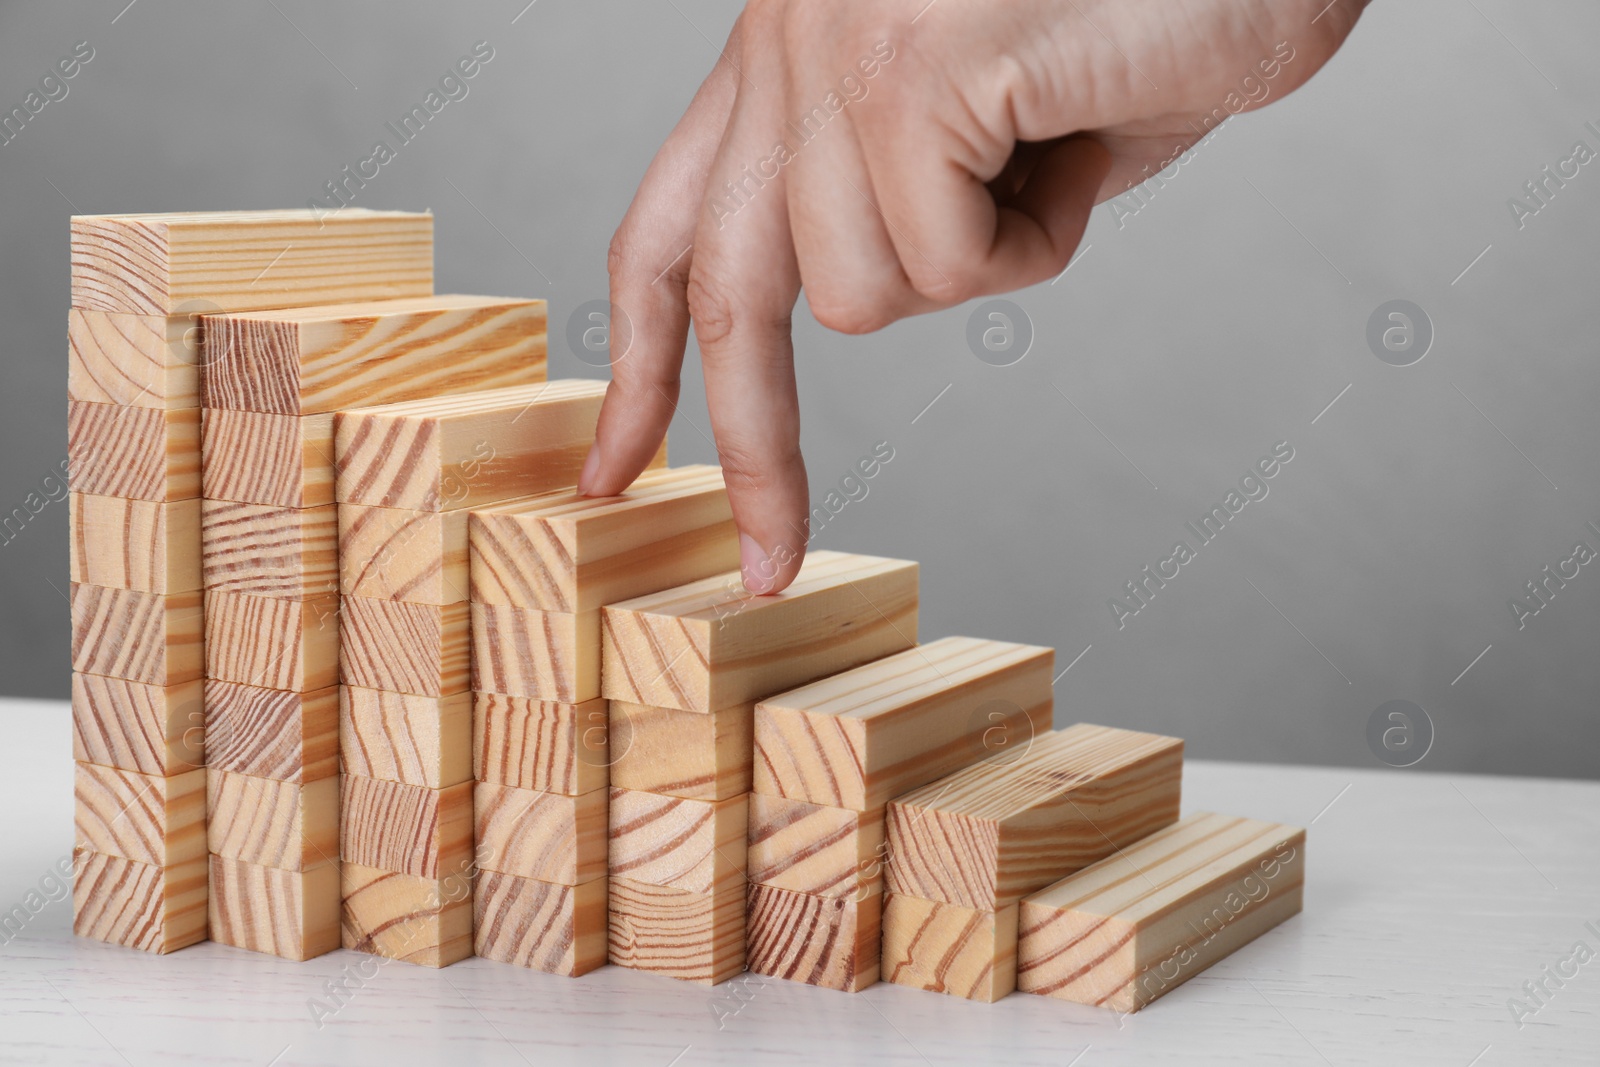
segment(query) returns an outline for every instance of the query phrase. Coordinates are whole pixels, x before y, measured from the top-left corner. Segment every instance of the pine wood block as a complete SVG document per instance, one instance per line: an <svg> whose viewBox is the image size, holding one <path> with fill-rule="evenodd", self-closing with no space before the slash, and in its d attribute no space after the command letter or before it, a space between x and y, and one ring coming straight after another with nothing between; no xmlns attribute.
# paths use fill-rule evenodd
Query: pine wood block
<svg viewBox="0 0 1600 1067"><path fill-rule="evenodd" d="M339 631L340 599L335 593L296 601L222 591L207 591L205 598L205 672L210 678L266 688L303 692L323 689L339 681Z"/></svg>
<svg viewBox="0 0 1600 1067"><path fill-rule="evenodd" d="M748 594L737 571L602 609L603 695L612 700L705 712L764 697L911 647L916 642L918 566L912 562L825 551L809 553L795 581L781 593L757 597Z"/></svg>
<svg viewBox="0 0 1600 1067"><path fill-rule="evenodd" d="M344 597L340 614L341 680L352 686L423 696L445 696L469 690L469 611L466 603L442 607L363 597Z"/></svg>
<svg viewBox="0 0 1600 1067"><path fill-rule="evenodd" d="M1197 812L1030 896L1020 903L1017 984L1021 990L1125 1012L1137 1011L1301 910L1304 875L1305 831L1301 828Z"/></svg>
<svg viewBox="0 0 1600 1067"><path fill-rule="evenodd" d="M706 465L645 472L621 496L596 498L565 494L473 513L469 535L474 602L573 614L599 610L604 605L710 577L739 567L738 539L720 469Z"/></svg>
<svg viewBox="0 0 1600 1067"><path fill-rule="evenodd" d="M500 873L574 886L605 876L607 868L607 790L599 789L577 796L530 790L486 782L476 783L474 802L480 867Z"/></svg>
<svg viewBox="0 0 1600 1067"><path fill-rule="evenodd" d="M80 848L74 852L73 927L74 935L160 954L172 952L207 939L207 862L204 854L166 868Z"/></svg>
<svg viewBox="0 0 1600 1067"><path fill-rule="evenodd" d="M441 879L468 867L473 860L473 785L470 781L439 789L344 774L341 799L340 855L349 862L429 879Z"/></svg>
<svg viewBox="0 0 1600 1067"><path fill-rule="evenodd" d="M888 889L893 892L989 911L1001 910L1033 891L1177 820L1180 800L1183 742L1176 738L1079 723L1064 730L1040 736L1023 753L1003 753L893 800L888 807Z"/></svg>
<svg viewBox="0 0 1600 1067"><path fill-rule="evenodd" d="M208 590L299 600L338 592L338 525L336 504L299 509L207 499L202 504L204 582Z"/></svg>
<svg viewBox="0 0 1600 1067"><path fill-rule="evenodd" d="M885 895L882 916L881 976L885 981L983 1002L995 1002L1015 990L1017 969L1018 907L1015 903L995 913L890 892Z"/></svg>
<svg viewBox="0 0 1600 1067"><path fill-rule="evenodd" d="M755 709L755 792L865 812L879 809L891 799L986 757L1023 748L1053 727L1053 649L966 637L949 637L875 661L760 702Z"/></svg>
<svg viewBox="0 0 1600 1067"><path fill-rule="evenodd" d="M607 786L610 776L609 716L606 701L595 700L576 705L555 703L478 691L472 695L472 776L480 781L523 789L578 796Z"/></svg>
<svg viewBox="0 0 1600 1067"><path fill-rule="evenodd" d="M346 862L342 864L342 947L424 966L445 967L473 955L473 927L472 880L463 878L429 879Z"/></svg>
<svg viewBox="0 0 1600 1067"><path fill-rule="evenodd" d="M344 208L336 212L302 209L264 211L73 216L71 223L72 307L153 315L171 315L186 311L238 311L330 302L428 296L432 291L432 215Z"/></svg>
<svg viewBox="0 0 1600 1067"><path fill-rule="evenodd" d="M280 781L303 784L339 773L339 699L335 685L311 692L290 692L212 679L205 682L205 739L209 765L216 769Z"/></svg>
<svg viewBox="0 0 1600 1067"><path fill-rule="evenodd" d="M472 685L475 690L575 705L601 697L601 624L599 611L579 615L474 603L470 607L471 628Z"/></svg>
<svg viewBox="0 0 1600 1067"><path fill-rule="evenodd" d="M74 672L70 686L73 717L73 757L76 761L158 776L173 776L205 765L204 700L201 680L166 687Z"/></svg>
<svg viewBox="0 0 1600 1067"><path fill-rule="evenodd" d="M196 591L166 595L72 583L69 597L72 622L72 666L76 671L162 686L172 686L201 678L203 663L202 640L203 613L201 592Z"/></svg>
<svg viewBox="0 0 1600 1067"><path fill-rule="evenodd" d="M576 978L607 963L607 880L603 877L573 887L489 871L480 873L474 888L474 947L477 956L546 973Z"/></svg>
<svg viewBox="0 0 1600 1067"><path fill-rule="evenodd" d="M200 500L192 499L168 503L75 493L69 495L70 537L70 580L80 583L159 594L190 592L201 589Z"/></svg>
<svg viewBox="0 0 1600 1067"><path fill-rule="evenodd" d="M339 748L345 773L438 789L456 785L473 779L473 696L466 692L440 697L426 697L343 685L339 691Z"/></svg>
<svg viewBox="0 0 1600 1067"><path fill-rule="evenodd" d="M73 309L68 312L68 400L150 408L196 408L201 404L200 371L202 363L199 322L194 315L165 316Z"/></svg>
<svg viewBox="0 0 1600 1067"><path fill-rule="evenodd" d="M747 702L707 713L653 707L617 701L610 703L611 783L622 788L696 800L724 800L750 791L752 776L752 703Z"/></svg>
<svg viewBox="0 0 1600 1067"><path fill-rule="evenodd" d="M636 882L706 892L727 884L743 884L746 879L746 834L749 819L747 797L743 794L721 801L699 801L610 787L608 873Z"/></svg>
<svg viewBox="0 0 1600 1067"><path fill-rule="evenodd" d="M886 853L883 809L868 813L757 794L750 795L748 839L748 874L751 882L814 896L860 898L881 894Z"/></svg>
<svg viewBox="0 0 1600 1067"><path fill-rule="evenodd" d="M163 409L74 401L68 401L68 480L72 492L162 502L195 498L201 495L200 460L200 409Z"/></svg>
<svg viewBox="0 0 1600 1067"><path fill-rule="evenodd" d="M206 846L205 770L201 768L166 777L75 762L75 847L158 867L173 867L204 857Z"/></svg>
<svg viewBox="0 0 1600 1067"><path fill-rule="evenodd" d="M340 801L339 777L329 777L303 784L276 781L211 767L207 775L207 831L209 850L218 856L298 873L337 860L340 854L339 825Z"/></svg>
<svg viewBox="0 0 1600 1067"><path fill-rule="evenodd" d="M205 498L285 508L304 509L334 504L333 414L298 416L209 408L202 412L202 491Z"/></svg>
<svg viewBox="0 0 1600 1067"><path fill-rule="evenodd" d="M744 884L731 883L707 893L645 884L614 876L608 880L608 947L611 964L713 986L745 970L746 892Z"/></svg>
<svg viewBox="0 0 1600 1067"><path fill-rule="evenodd" d="M211 941L296 961L308 960L339 947L339 894L340 864L336 861L322 863L304 870L286 870L212 854L210 860L209 924Z"/></svg>
<svg viewBox="0 0 1600 1067"><path fill-rule="evenodd" d="M858 992L879 981L881 893L857 899L835 896L819 896L753 883L748 887L747 942L747 967L755 973L847 992Z"/></svg>
<svg viewBox="0 0 1600 1067"><path fill-rule="evenodd" d="M545 379L547 318L546 301L462 295L441 295L206 316L206 406L294 415L306 415L540 382Z"/></svg>

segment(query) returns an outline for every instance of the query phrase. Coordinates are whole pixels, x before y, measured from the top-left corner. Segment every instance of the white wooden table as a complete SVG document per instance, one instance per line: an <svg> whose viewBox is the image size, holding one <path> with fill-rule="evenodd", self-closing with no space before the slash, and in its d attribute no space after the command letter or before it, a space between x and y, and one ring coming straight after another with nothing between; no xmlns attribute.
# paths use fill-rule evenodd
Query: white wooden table
<svg viewBox="0 0 1600 1067"><path fill-rule="evenodd" d="M0 1063L397 1065L414 1063L688 1067L699 1064L1054 1065L1250 1063L1499 1065L1600 1063L1600 955L1541 996L1545 1003L1519 1027L1507 1002L1571 956L1576 941L1600 951L1600 783L1431 775L1414 770L1352 770L1195 762L1186 770L1186 810L1209 809L1310 826L1305 912L1137 1015L1127 1017L1018 993L992 1006L882 984L854 996L755 977L710 989L609 968L572 981L474 959L436 972L342 951L300 965L209 943L160 958L70 937L70 900L48 904L0 952ZM6 745L0 791L6 837L0 872L0 907L9 910L71 846L69 714L64 704L0 700ZM339 1009L318 1027L312 1004ZM343 980L348 991L335 1000L328 984Z"/></svg>

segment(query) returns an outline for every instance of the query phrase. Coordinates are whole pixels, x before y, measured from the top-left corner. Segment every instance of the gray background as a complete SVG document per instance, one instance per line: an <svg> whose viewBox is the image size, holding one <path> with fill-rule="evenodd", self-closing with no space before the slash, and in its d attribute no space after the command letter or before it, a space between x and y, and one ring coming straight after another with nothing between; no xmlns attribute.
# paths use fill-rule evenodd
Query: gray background
<svg viewBox="0 0 1600 1067"><path fill-rule="evenodd" d="M1060 652L1057 715L1180 733L1202 757L1377 765L1365 737L1372 710L1394 698L1422 705L1437 733L1418 768L1594 777L1600 736L1600 566L1590 565L1520 632L1507 601L1600 523L1594 275L1600 162L1588 166L1519 232L1506 200L1600 125L1600 7L1580 2L1376 3L1339 57L1288 101L1231 122L1123 227L1100 207L1080 261L1059 281L1012 296L1033 322L1033 349L1014 367L985 366L966 347L967 306L852 339L796 318L806 449L815 500L880 439L896 456L815 543L923 561L923 636L960 632L1050 644ZM1 511L10 511L64 454L68 214L298 206L373 144L478 39L491 42L495 59L363 192L356 203L436 212L438 290L547 297L552 303L552 375L597 376L564 347L570 309L605 294L605 245L648 160L713 60L739 5L706 0L540 1L516 18L526 2L228 4L111 0L99 3L0 3L0 111L14 107L56 58L88 39L96 57L0 154ZM53 504L0 554L0 693L64 698L68 686L66 505ZM1279 440L1296 456L1253 503L1122 631L1106 604ZM1423 361L1401 369L1379 362L1364 340L1369 314L1395 297L1419 303L1438 335ZM675 462L715 461L693 353L672 444Z"/></svg>

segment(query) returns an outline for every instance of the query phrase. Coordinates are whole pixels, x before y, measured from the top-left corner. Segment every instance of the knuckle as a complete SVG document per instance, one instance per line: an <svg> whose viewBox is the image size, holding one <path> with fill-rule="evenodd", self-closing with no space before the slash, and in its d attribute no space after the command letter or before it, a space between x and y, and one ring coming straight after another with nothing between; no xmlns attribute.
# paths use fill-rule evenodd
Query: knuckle
<svg viewBox="0 0 1600 1067"><path fill-rule="evenodd" d="M702 267L691 270L685 292L685 301L705 358L707 346L715 347L727 341L737 332L749 332L789 335L791 317L787 311L780 313L762 310L749 302L741 287L726 272Z"/></svg>
<svg viewBox="0 0 1600 1067"><path fill-rule="evenodd" d="M798 441L766 442L759 443L739 438L718 440L718 455L726 485L732 491L760 493L774 488L784 481L798 467L804 469Z"/></svg>

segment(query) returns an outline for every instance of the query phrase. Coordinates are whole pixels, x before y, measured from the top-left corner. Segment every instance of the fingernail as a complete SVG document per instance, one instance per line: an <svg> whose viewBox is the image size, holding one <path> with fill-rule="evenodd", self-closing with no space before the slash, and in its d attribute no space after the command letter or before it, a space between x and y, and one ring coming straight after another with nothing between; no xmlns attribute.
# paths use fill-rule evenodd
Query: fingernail
<svg viewBox="0 0 1600 1067"><path fill-rule="evenodd" d="M600 455L598 446L592 444L578 479L577 487L580 494L585 495L591 495L592 483L598 471L600 463Z"/></svg>
<svg viewBox="0 0 1600 1067"><path fill-rule="evenodd" d="M765 594L773 588L776 577L776 569L772 564L767 554L754 539L747 534L740 533L741 570L746 588L754 594Z"/></svg>

